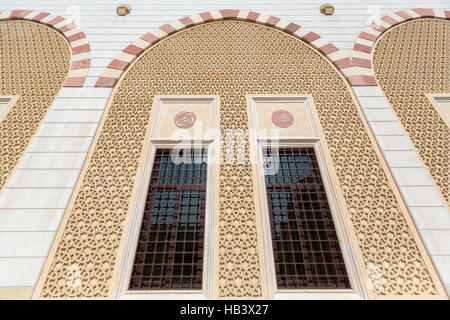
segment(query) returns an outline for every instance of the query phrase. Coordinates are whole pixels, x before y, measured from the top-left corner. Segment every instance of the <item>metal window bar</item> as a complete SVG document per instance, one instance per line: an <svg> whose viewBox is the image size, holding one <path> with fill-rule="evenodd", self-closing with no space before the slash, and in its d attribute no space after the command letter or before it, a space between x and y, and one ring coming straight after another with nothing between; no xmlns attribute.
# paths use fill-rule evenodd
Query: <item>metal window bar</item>
<svg viewBox="0 0 450 320"><path fill-rule="evenodd" d="M148 190L145 208L129 288L135 290L202 289L203 259L207 168L206 159L206 149L192 149L185 153L183 162L179 163L172 158L172 149L157 149Z"/></svg>
<svg viewBox="0 0 450 320"><path fill-rule="evenodd" d="M350 288L349 281L332 218L320 172L313 147L304 148L282 148L273 150L268 148L263 149L264 170L269 213L277 283L278 288L283 289L340 288Z"/></svg>

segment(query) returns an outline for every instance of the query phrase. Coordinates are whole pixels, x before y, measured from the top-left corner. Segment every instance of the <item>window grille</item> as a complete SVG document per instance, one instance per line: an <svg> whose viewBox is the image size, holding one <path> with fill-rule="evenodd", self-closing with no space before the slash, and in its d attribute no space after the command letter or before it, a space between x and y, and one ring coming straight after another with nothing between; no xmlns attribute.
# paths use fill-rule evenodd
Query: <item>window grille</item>
<svg viewBox="0 0 450 320"><path fill-rule="evenodd" d="M278 289L321 288L350 288L349 281L337 237L325 191L314 150L313 148L281 148L277 150L268 148L263 150L265 180L269 213L277 283Z"/></svg>

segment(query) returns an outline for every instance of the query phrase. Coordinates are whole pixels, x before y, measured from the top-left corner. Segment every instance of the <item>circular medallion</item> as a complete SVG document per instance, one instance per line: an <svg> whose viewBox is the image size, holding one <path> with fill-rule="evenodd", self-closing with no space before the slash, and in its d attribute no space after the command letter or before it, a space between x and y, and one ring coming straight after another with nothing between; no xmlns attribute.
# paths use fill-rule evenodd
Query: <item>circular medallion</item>
<svg viewBox="0 0 450 320"><path fill-rule="evenodd" d="M191 128L194 124L197 118L195 113L190 111L184 110L178 113L174 118L174 122L177 127L185 129Z"/></svg>
<svg viewBox="0 0 450 320"><path fill-rule="evenodd" d="M289 112L285 110L278 110L274 112L273 111L271 118L273 123L277 126L281 128L287 128L291 126L294 122L294 118L292 114Z"/></svg>

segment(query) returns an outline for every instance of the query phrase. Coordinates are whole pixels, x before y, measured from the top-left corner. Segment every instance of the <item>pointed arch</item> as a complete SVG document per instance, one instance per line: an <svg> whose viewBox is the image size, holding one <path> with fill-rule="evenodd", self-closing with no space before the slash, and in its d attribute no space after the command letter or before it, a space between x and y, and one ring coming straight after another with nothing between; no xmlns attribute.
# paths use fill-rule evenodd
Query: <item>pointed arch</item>
<svg viewBox="0 0 450 320"><path fill-rule="evenodd" d="M47 12L43 12L28 10L13 10L11 11L0 11L0 20L26 20L43 24L56 30L64 36L69 43L71 50L71 67L64 84L64 87L83 87L88 74L91 62L91 49L85 35L77 25L60 16L54 15Z"/></svg>

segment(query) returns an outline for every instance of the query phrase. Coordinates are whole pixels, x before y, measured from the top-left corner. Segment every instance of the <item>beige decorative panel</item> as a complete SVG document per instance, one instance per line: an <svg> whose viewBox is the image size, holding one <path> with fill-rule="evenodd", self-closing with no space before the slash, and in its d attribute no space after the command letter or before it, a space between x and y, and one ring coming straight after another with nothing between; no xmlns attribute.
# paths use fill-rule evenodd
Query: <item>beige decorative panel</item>
<svg viewBox="0 0 450 320"><path fill-rule="evenodd" d="M276 101L276 99L257 99L260 101L255 101L255 108L254 108L256 115L258 129L261 130L260 136L264 136L268 137L272 135L272 132L277 134L281 137L287 138L288 137L310 137L315 136L313 130L308 112L306 108L305 103L297 101ZM277 112L288 112L292 117L292 121L286 120L286 127L277 126L273 121L273 115Z"/></svg>
<svg viewBox="0 0 450 320"><path fill-rule="evenodd" d="M450 131L444 120L426 97L427 93L444 93L450 91L450 21L431 19L422 19L403 24L386 32L376 44L373 60L373 67L379 84L405 129L447 203L450 201Z"/></svg>
<svg viewBox="0 0 450 320"><path fill-rule="evenodd" d="M144 138L150 126L149 119L153 96L158 95L220 95L220 130L222 134L222 154L236 141L245 147L235 155L235 163L221 163L219 172L218 235L218 256L215 282L218 287L217 297L263 297L265 277L261 272L261 253L258 249L257 223L253 193L252 166L249 160L249 140L245 135L238 141L227 138L226 133L232 129L246 132L248 125L246 94L312 94L316 105L354 229L365 266L375 274L376 283L371 286L375 295L384 296L409 295L436 295L441 293L434 282L436 278L419 249L418 240L409 226L405 207L400 205L389 181L348 87L336 70L322 55L297 39L282 32L252 23L233 21L223 21L204 24L175 34L147 50L127 71L113 93L113 99L108 107L99 135L80 179L78 192L74 196L66 213L66 219L40 281L35 296L42 298L71 297L113 297L121 245L126 235L124 225L128 218L133 189L143 155ZM73 270L79 271L78 286L73 281Z"/></svg>
<svg viewBox="0 0 450 320"><path fill-rule="evenodd" d="M11 174L58 93L62 86L69 71L71 55L69 46L65 38L56 31L40 24L16 20L0 21L0 95L9 96L19 96L0 124L0 192L5 186L7 179Z"/></svg>
<svg viewBox="0 0 450 320"><path fill-rule="evenodd" d="M450 128L450 94L443 94L439 95L429 94L427 96L432 104L440 115L449 128Z"/></svg>
<svg viewBox="0 0 450 320"><path fill-rule="evenodd" d="M215 106L213 98L178 97L164 98L158 99L158 110L154 120L154 130L152 134L152 138L161 139L188 139L200 140L205 138L213 127Z"/></svg>

